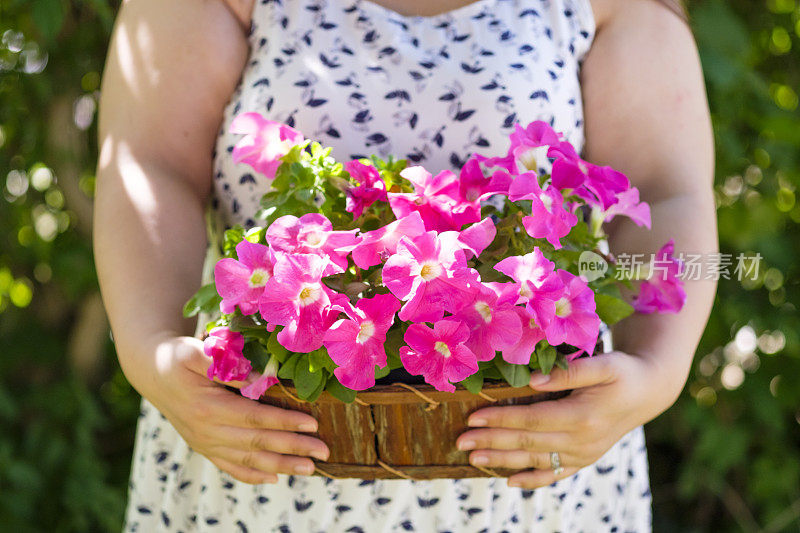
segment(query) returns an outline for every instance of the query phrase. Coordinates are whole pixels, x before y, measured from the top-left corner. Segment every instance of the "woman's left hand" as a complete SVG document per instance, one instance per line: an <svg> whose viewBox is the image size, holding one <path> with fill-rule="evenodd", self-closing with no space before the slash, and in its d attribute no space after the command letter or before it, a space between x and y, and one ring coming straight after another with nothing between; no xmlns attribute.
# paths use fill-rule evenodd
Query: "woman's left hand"
<svg viewBox="0 0 800 533"><path fill-rule="evenodd" d="M459 450L471 450L470 461L473 465L491 468L531 469L509 476L508 485L528 488L542 487L573 474L583 467L593 464L623 436L636 427L656 417L674 403L684 383L680 376L670 376L660 370L656 357L646 357L614 351L572 361L567 370L554 368L548 376L538 373L532 375L530 385L535 391L556 391L574 389L565 398L526 405L482 408L470 415L467 425L480 428L466 431L456 440ZM550 452L558 452L562 471L557 477L551 467Z"/></svg>

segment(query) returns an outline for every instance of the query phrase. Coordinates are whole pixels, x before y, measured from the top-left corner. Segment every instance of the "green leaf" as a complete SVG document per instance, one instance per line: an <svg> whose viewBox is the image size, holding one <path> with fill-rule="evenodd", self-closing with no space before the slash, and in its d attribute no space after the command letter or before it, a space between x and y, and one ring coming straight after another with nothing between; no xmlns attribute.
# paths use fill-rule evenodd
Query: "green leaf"
<svg viewBox="0 0 800 533"><path fill-rule="evenodd" d="M323 374L322 369L315 372L311 371L309 365L309 358L304 354L298 360L296 364L293 381L299 397L302 399L307 400L312 393L318 388L323 380Z"/></svg>
<svg viewBox="0 0 800 533"><path fill-rule="evenodd" d="M270 356L270 355L266 348L258 340L248 342L244 345L243 354L251 363L254 369L261 371L261 369L265 368Z"/></svg>
<svg viewBox="0 0 800 533"><path fill-rule="evenodd" d="M323 368L332 371L337 365L332 361L327 352L323 347L308 354L309 358L309 366L311 372L317 372Z"/></svg>
<svg viewBox="0 0 800 533"><path fill-rule="evenodd" d="M304 399L309 402L315 401L323 391L325 388L328 376L328 372L324 370L319 373L321 377L318 384L316 388L303 398Z"/></svg>
<svg viewBox="0 0 800 533"><path fill-rule="evenodd" d="M331 376L328 380L325 390L344 403L351 403L355 400L357 392L342 385L335 376Z"/></svg>
<svg viewBox="0 0 800 533"><path fill-rule="evenodd" d="M217 292L215 284L212 282L200 288L185 305L183 309L183 316L187 318L197 315L200 312L210 313L218 309L221 299Z"/></svg>
<svg viewBox="0 0 800 533"><path fill-rule="evenodd" d="M549 374L555 364L557 357L557 350L553 347L548 345L537 351L537 356L539 363L539 367L543 374Z"/></svg>
<svg viewBox="0 0 800 533"><path fill-rule="evenodd" d="M630 315L634 312L634 308L629 304L623 300L607 294L599 293L595 293L596 310L601 320L608 325L614 324Z"/></svg>
<svg viewBox="0 0 800 533"><path fill-rule="evenodd" d="M294 377L298 361L300 360L300 354L293 353L280 367L278 371L277 376L281 379L294 379Z"/></svg>
<svg viewBox="0 0 800 533"><path fill-rule="evenodd" d="M508 363L500 357L495 357L495 365L505 380L513 387L521 387L527 385L530 380L530 369L525 365L514 364Z"/></svg>
<svg viewBox="0 0 800 533"><path fill-rule="evenodd" d="M223 253L226 257L233 258L237 258L235 248L244 238L244 234L245 232L243 226L237 224L224 232L223 243Z"/></svg>
<svg viewBox="0 0 800 533"><path fill-rule="evenodd" d="M277 358L278 361L282 363L285 362L289 355L288 350L280 344L277 340L277 332L275 332L268 338L266 347L268 351Z"/></svg>
<svg viewBox="0 0 800 533"><path fill-rule="evenodd" d="M380 379L387 376L390 372L392 368L388 363L385 367L381 368L377 366L375 366L374 374L375 378L376 379Z"/></svg>
<svg viewBox="0 0 800 533"><path fill-rule="evenodd" d="M478 394L482 390L484 379L482 370L479 369L478 371L460 382L468 391L474 394Z"/></svg>

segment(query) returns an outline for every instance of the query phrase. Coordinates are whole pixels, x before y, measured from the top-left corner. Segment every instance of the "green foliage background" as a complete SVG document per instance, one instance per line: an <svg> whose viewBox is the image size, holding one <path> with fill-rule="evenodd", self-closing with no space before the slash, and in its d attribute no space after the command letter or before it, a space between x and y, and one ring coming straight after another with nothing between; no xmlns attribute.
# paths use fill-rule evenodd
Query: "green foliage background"
<svg viewBox="0 0 800 533"><path fill-rule="evenodd" d="M14 531L111 531L120 530L139 399L119 372L98 293L90 246L91 208L97 147L95 113L100 77L117 2L107 0L0 0L0 347L0 525ZM800 72L800 3L796 0L694 0L688 5L704 66L717 139L717 196L721 252L761 254L758 281L741 283L734 274L720 282L717 302L685 390L676 406L647 426L656 530L668 532L731 531L797 531L800 527L800 319L796 305L800 300L800 204L796 200L800 174L800 115L797 110Z"/></svg>

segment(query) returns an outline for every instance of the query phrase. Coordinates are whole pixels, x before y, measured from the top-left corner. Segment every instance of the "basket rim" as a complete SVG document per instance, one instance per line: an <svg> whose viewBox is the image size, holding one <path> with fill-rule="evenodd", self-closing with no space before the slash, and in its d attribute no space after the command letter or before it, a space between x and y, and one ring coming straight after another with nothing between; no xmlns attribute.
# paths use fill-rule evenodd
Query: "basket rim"
<svg viewBox="0 0 800 533"><path fill-rule="evenodd" d="M548 392L536 391L528 386L514 387L505 382L485 381L480 394L475 394L469 391L461 385L455 384L456 392L439 391L427 383L410 385L401 383L377 385L369 389L356 392L356 403L364 403L374 405L409 404L418 404L426 397L438 403L458 402L480 398L491 400L548 395ZM284 398L298 395L290 380L280 380L281 386L269 388L262 397ZM312 403L320 404L331 403L345 403L324 390Z"/></svg>

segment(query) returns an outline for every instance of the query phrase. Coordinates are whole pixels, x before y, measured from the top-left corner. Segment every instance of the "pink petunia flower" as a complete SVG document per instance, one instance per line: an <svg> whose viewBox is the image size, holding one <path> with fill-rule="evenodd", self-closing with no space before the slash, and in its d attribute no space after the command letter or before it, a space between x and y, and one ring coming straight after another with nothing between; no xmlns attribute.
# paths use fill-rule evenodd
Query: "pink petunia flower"
<svg viewBox="0 0 800 533"><path fill-rule="evenodd" d="M245 379L248 375L252 368L250 361L243 356L244 338L242 334L231 330L225 326L219 326L212 329L204 341L204 353L213 359L212 363L206 372L209 379L217 378L223 381L236 381Z"/></svg>
<svg viewBox="0 0 800 533"><path fill-rule="evenodd" d="M454 392L456 387L451 383L461 381L478 371L478 363L475 355L465 344L471 334L467 325L457 320L444 319L434 323L433 330L424 324L411 324L403 338L408 345L400 348L400 356L402 364L409 373L423 376L425 381L440 391Z"/></svg>
<svg viewBox="0 0 800 533"><path fill-rule="evenodd" d="M515 162L516 166L516 173L521 173L527 170L537 172L539 168L550 162L547 158L548 147L559 144L559 137L549 124L543 121L533 121L523 128L519 123L515 124L515 130L510 136L511 145L508 152Z"/></svg>
<svg viewBox="0 0 800 533"><path fill-rule="evenodd" d="M467 259L479 256L492 242L496 235L496 228L494 222L489 216L480 222L469 226L460 232L454 231L441 232L438 236L440 241L453 249L460 248L465 252Z"/></svg>
<svg viewBox="0 0 800 533"><path fill-rule="evenodd" d="M215 284L218 292L222 297L220 308L221 312L226 314L233 313L237 304L244 315L252 315L258 308L258 301L268 281L272 276L274 264L276 260L275 253L267 246L243 240L236 245L236 252L239 259L227 258L220 259L216 264L214 270Z"/></svg>
<svg viewBox="0 0 800 533"><path fill-rule="evenodd" d="M360 268L364 269L380 264L396 251L397 244L403 236L413 238L425 233L425 228L420 214L416 210L405 217L390 223L378 229L361 234L359 241L353 246L352 253L353 262Z"/></svg>
<svg viewBox="0 0 800 533"><path fill-rule="evenodd" d="M266 234L266 241L276 250L289 253L314 254L330 258L331 262L324 275L329 275L342 272L347 269L348 263L347 257L349 249L358 242L357 230L343 231L333 231L331 222L323 215L315 213L309 213L298 218L292 215L285 215L275 220L268 228Z"/></svg>
<svg viewBox="0 0 800 533"><path fill-rule="evenodd" d="M476 205L480 209L480 201L495 194L508 194L508 188L513 178L510 172L501 168L492 169L487 175L476 153L466 161L459 174L459 193L461 202L466 205Z"/></svg>
<svg viewBox="0 0 800 533"><path fill-rule="evenodd" d="M526 309L540 327L546 328L553 319L556 309L555 302L562 297L565 289L563 281L554 272L555 264L544 257L539 247L534 247L534 251L524 256L512 256L504 259L496 264L494 268L510 277L518 283L521 302L526 304Z"/></svg>
<svg viewBox="0 0 800 533"><path fill-rule="evenodd" d="M666 244L659 249L655 256L650 279L641 282L639 294L634 297L632 304L635 310L640 313L676 313L680 311L685 303L687 295L684 289L684 282L680 279L683 269L683 264L681 260L674 257L674 240L670 239Z"/></svg>
<svg viewBox="0 0 800 533"><path fill-rule="evenodd" d="M580 354L582 350L590 354L593 353L599 333L600 319L595 311L596 307L593 290L580 277L576 276L565 270L558 270L556 273L565 286L565 292L555 303L555 315L550 323L544 327L545 336L549 345L556 346L566 343L581 349L573 355L573 358Z"/></svg>
<svg viewBox="0 0 800 533"><path fill-rule="evenodd" d="M544 332L538 325L534 317L530 314L526 308L517 305L514 309L518 315L521 325L521 333L516 343L512 346L502 351L502 357L506 362L514 364L528 364L537 345L545 336Z"/></svg>
<svg viewBox="0 0 800 533"><path fill-rule="evenodd" d="M602 217L604 222L609 222L617 215L621 215L629 217L636 225L651 228L651 216L650 207L648 203L639 200L639 191L635 186L617 195L617 202L613 204L602 212Z"/></svg>
<svg viewBox="0 0 800 533"><path fill-rule="evenodd" d="M321 347L324 334L336 320L340 312L344 310L342 303L350 304L345 296L334 292L321 282L322 277L328 266L330 260L313 254L286 254L279 257L274 267L274 275L270 280L259 302L259 310L263 318L271 324L285 326L277 335L277 341L289 351L301 353L308 353Z"/></svg>
<svg viewBox="0 0 800 533"><path fill-rule="evenodd" d="M282 162L281 158L295 145L300 144L305 140L302 133L283 123L267 119L258 113L252 112L236 115L230 126L230 133L246 135L233 147L232 158L235 163L242 162L248 164L256 171L264 175L269 179L273 179L278 168Z"/></svg>
<svg viewBox="0 0 800 533"><path fill-rule="evenodd" d="M509 189L509 199L513 201L532 200L531 215L523 218L523 225L530 236L536 238L544 238L557 249L561 248L560 238L565 237L578 222L577 215L565 208L562 194L557 188L551 185L544 190L540 187L536 174L532 172L525 172L517 177L512 183Z"/></svg>
<svg viewBox="0 0 800 533"><path fill-rule="evenodd" d="M364 209L368 208L376 201L388 201L386 186L385 182L381 178L378 170L372 165L368 165L356 160L351 160L344 164L345 169L358 184L346 190L346 211L353 213L354 220L359 218L363 213Z"/></svg>
<svg viewBox="0 0 800 533"><path fill-rule="evenodd" d="M474 300L465 306L454 315L453 319L460 320L468 326L470 331L470 337L465 344L476 356L479 361L488 361L494 358L496 351L509 349L517 343L522 333L521 322L515 306L518 295L517 287L513 284L509 284L490 286L482 284L477 287ZM499 288L501 292L497 293L494 288Z"/></svg>
<svg viewBox="0 0 800 533"><path fill-rule="evenodd" d="M412 166L401 171L400 175L412 183L415 189L413 193L388 193L390 207L398 220L416 211L421 215L426 230L444 231L451 230L460 230L464 224L480 221L480 210L461 203L458 177L451 171L445 170L433 177L423 166Z"/></svg>
<svg viewBox="0 0 800 533"><path fill-rule="evenodd" d="M369 299L362 299L357 302L355 308L351 307L345 311L349 318L338 320L326 333L323 342L332 360L339 366L334 370L334 374L344 386L354 390L365 390L375 385L374 369L376 365L382 368L386 367L387 361L384 346L386 334L393 322L395 314L400 307L400 303L392 294L381 294Z"/></svg>
<svg viewBox="0 0 800 533"><path fill-rule="evenodd" d="M275 356L270 356L263 373L252 383L240 389L243 396L255 400L259 400L268 389L280 381L277 377L278 361Z"/></svg>
<svg viewBox="0 0 800 533"><path fill-rule="evenodd" d="M462 248L453 244L452 240L440 240L435 231L429 231L414 238L402 237L397 246L397 252L388 259L382 270L383 282L396 297L405 302L398 315L401 320L418 322L441 320L445 311L452 312L457 310L473 297L472 286L479 278L477 271L467 267L466 257Z"/></svg>

